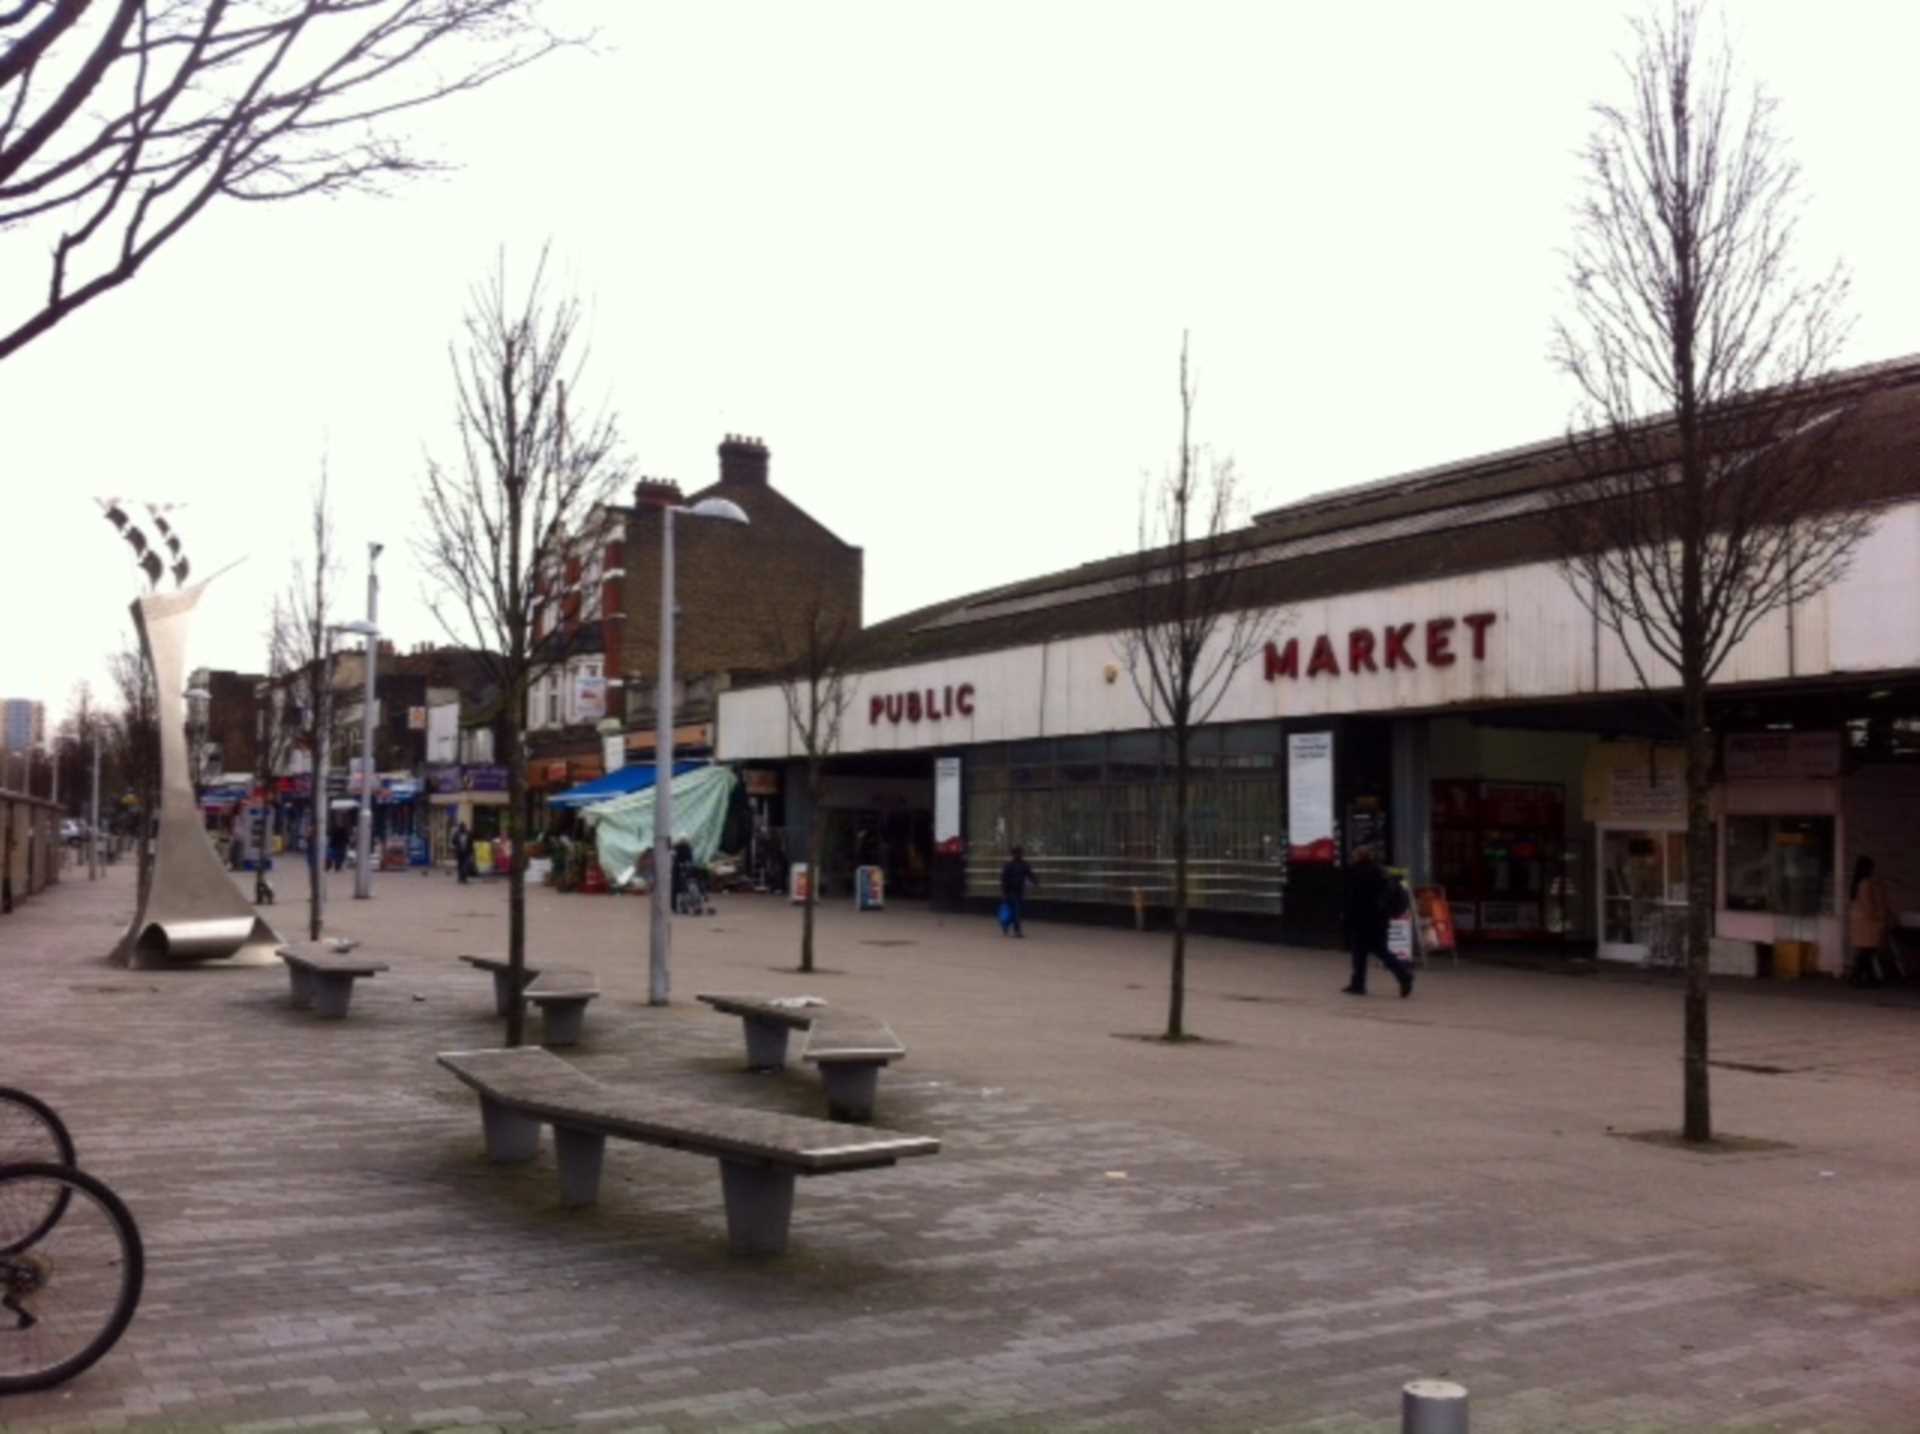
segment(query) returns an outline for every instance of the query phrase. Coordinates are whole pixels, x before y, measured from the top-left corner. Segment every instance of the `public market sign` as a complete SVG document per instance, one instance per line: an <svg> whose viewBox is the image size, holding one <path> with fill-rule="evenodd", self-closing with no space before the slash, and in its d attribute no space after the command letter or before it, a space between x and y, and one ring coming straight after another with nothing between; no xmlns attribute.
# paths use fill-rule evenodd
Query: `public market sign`
<svg viewBox="0 0 1920 1434"><path fill-rule="evenodd" d="M1265 646L1263 670L1267 682L1377 673L1453 666L1464 657L1473 663L1487 660L1487 634L1498 618L1494 612L1476 612L1459 617L1438 617L1422 622L1351 628L1342 646L1326 633L1315 638L1303 661L1301 639L1289 637L1283 645L1270 641Z"/></svg>
<svg viewBox="0 0 1920 1434"><path fill-rule="evenodd" d="M936 721L955 716L971 718L974 713L975 687L970 682L958 685L873 695L869 704L869 724L877 725L884 720L892 724Z"/></svg>

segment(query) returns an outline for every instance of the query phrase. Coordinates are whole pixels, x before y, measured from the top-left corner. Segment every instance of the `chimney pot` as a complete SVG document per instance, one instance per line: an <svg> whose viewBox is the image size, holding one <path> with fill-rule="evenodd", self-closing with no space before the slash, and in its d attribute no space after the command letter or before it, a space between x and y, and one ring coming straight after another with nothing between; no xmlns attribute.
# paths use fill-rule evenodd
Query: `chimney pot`
<svg viewBox="0 0 1920 1434"><path fill-rule="evenodd" d="M683 498L677 480L643 477L636 482L634 492L634 503L637 508L655 507L662 508L680 504Z"/></svg>
<svg viewBox="0 0 1920 1434"><path fill-rule="evenodd" d="M762 439L729 433L718 449L720 464L720 484L725 485L744 485L767 486L770 461L769 450Z"/></svg>

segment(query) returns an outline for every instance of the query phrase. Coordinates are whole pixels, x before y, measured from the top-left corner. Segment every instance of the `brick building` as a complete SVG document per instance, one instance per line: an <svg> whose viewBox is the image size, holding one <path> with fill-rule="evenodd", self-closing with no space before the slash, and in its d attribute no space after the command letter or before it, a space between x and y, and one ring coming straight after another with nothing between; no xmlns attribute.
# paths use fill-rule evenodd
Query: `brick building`
<svg viewBox="0 0 1920 1434"><path fill-rule="evenodd" d="M576 623L565 662L536 687L529 710L529 784L536 790L559 790L605 771L610 746L595 729L605 717L621 722L623 760L648 759L654 748L663 510L711 498L729 499L749 515L747 525L677 515L674 530L678 623L676 631L676 746L695 754L710 749L718 697L736 673L764 672L770 664L769 616L783 604L807 601L861 625L864 552L838 537L771 483L769 450L762 440L730 435L718 446L719 481L687 494L672 480L642 479L635 486L633 506L605 510L567 566L548 621Z"/></svg>

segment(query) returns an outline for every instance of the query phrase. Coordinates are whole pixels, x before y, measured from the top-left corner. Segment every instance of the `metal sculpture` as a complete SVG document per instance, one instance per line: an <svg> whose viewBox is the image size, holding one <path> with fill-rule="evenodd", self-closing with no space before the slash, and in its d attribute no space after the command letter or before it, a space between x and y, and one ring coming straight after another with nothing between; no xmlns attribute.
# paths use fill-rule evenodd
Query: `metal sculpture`
<svg viewBox="0 0 1920 1434"><path fill-rule="evenodd" d="M137 968L239 957L249 963L270 964L281 938L258 915L233 882L205 830L192 788L186 743L185 662L187 622L208 583L170 593L153 592L130 605L145 657L154 676L160 759L159 823L151 876L132 923L115 953L116 960Z"/></svg>

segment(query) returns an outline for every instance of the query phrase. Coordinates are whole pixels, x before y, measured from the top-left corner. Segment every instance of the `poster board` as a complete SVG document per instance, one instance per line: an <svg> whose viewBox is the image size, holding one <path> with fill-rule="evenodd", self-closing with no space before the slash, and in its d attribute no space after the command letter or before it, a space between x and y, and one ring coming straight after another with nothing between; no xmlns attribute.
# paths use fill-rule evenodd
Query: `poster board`
<svg viewBox="0 0 1920 1434"><path fill-rule="evenodd" d="M1413 889L1414 909L1420 923L1420 935L1423 948L1429 952L1445 951L1458 953L1457 940L1454 922L1444 888L1433 886L1424 886Z"/></svg>
<svg viewBox="0 0 1920 1434"><path fill-rule="evenodd" d="M1332 864L1338 859L1334 833L1333 732L1326 731L1287 734L1287 787L1289 860L1298 863Z"/></svg>

